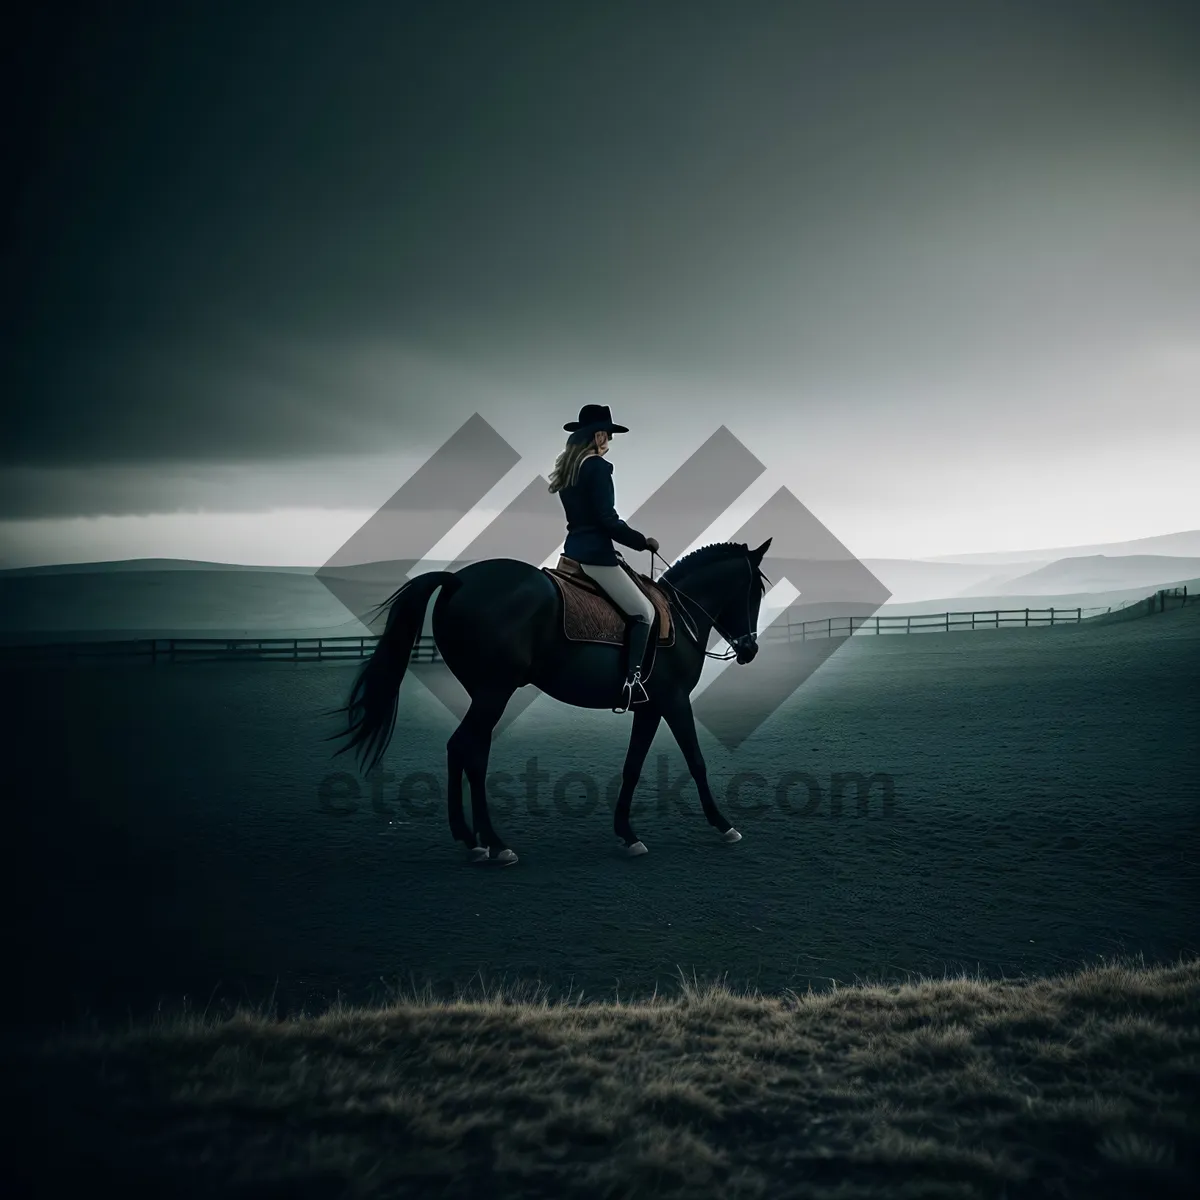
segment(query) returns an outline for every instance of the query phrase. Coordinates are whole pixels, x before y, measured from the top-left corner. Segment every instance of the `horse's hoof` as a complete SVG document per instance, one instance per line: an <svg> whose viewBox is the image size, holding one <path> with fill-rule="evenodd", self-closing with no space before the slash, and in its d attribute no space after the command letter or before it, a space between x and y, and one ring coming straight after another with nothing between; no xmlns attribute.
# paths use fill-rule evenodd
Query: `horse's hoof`
<svg viewBox="0 0 1200 1200"><path fill-rule="evenodd" d="M470 862L475 863L479 863L487 861L490 855L490 851L487 847L479 846L469 848L468 853Z"/></svg>
<svg viewBox="0 0 1200 1200"><path fill-rule="evenodd" d="M500 865L513 865L519 861L517 854L510 849L507 848L497 853L493 861Z"/></svg>
<svg viewBox="0 0 1200 1200"><path fill-rule="evenodd" d="M632 857L642 856L648 853L648 849L643 842L639 840L625 847L627 856Z"/></svg>
<svg viewBox="0 0 1200 1200"><path fill-rule="evenodd" d="M741 840L742 835L732 827L722 834L722 840L728 843L735 843Z"/></svg>

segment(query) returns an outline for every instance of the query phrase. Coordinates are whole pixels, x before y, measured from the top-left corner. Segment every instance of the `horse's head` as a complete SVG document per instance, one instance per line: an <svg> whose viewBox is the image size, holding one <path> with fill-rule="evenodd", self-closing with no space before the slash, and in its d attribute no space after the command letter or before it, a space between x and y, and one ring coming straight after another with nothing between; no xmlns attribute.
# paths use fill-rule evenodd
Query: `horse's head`
<svg viewBox="0 0 1200 1200"><path fill-rule="evenodd" d="M737 570L738 582L733 589L734 594L717 615L716 628L735 651L737 662L742 665L749 663L758 653L757 632L760 608L765 589L766 578L761 571L761 563L772 539L768 538L761 546L753 550L743 546L745 571Z"/></svg>
<svg viewBox="0 0 1200 1200"><path fill-rule="evenodd" d="M748 664L757 655L757 626L766 580L761 570L761 563L772 539L768 540L755 550L742 543L723 543L705 547L686 556L666 572L664 578L680 585L680 590L698 601L717 632L733 648L738 664Z"/></svg>

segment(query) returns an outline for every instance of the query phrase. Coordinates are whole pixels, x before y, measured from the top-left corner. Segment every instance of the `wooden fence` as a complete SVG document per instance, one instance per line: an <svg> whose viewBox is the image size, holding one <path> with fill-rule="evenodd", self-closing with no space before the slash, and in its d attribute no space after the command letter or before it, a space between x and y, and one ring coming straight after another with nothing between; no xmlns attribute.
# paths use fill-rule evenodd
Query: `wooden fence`
<svg viewBox="0 0 1200 1200"><path fill-rule="evenodd" d="M369 657L378 641L374 635L302 638L166 638L48 643L0 647L0 660L85 662L91 660L135 659L162 662L219 660L262 661L354 661ZM932 632L949 632L958 630L1077 623L1083 610L1077 609L1027 609L862 618L838 617L802 622L777 623L764 632L762 640L807 640L851 635ZM441 660L432 637L424 634L417 641L411 661L420 663Z"/></svg>
<svg viewBox="0 0 1200 1200"><path fill-rule="evenodd" d="M1171 607L1181 607L1200 599L1194 592L1190 597L1186 585L1176 587L1167 589L1161 589L1153 595L1147 598L1150 613L1159 612L1164 612Z"/></svg>
<svg viewBox="0 0 1200 1200"><path fill-rule="evenodd" d="M0 663L57 661L72 662L127 660L166 662L219 660L264 661L358 661L370 656L377 642L375 635L304 638L197 638L133 639L122 641L41 643L0 647ZM1049 608L996 609L928 614L831 617L801 622L777 622L762 633L761 642L807 640L849 636L934 633L1019 627L1046 627L1076 624L1091 616L1109 613L1115 609ZM1187 588L1164 589L1136 604L1146 604L1151 612L1199 601L1200 596L1187 594ZM417 662L441 661L432 636L420 636L410 661Z"/></svg>
<svg viewBox="0 0 1200 1200"><path fill-rule="evenodd" d="M1075 624L1084 619L1082 608L1051 608L1046 609L978 610L933 614L889 615L866 617L842 616L800 622L776 623L760 636L760 641L775 640L791 641L857 635L909 634L927 632L947 632L1020 626L1024 627Z"/></svg>
<svg viewBox="0 0 1200 1200"><path fill-rule="evenodd" d="M371 656L378 640L374 635L304 638L181 638L117 640L98 642L71 642L0 647L0 658L9 662L26 660L79 662L122 659L148 660L152 663L213 660L268 661L356 661ZM421 636L415 646L411 662L439 661L439 657L432 636Z"/></svg>

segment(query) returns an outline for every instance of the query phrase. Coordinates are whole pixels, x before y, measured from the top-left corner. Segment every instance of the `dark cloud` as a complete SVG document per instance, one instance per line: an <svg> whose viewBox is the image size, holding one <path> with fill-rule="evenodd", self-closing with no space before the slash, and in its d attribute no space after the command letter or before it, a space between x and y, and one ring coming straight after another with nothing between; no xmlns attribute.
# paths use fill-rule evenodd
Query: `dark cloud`
<svg viewBox="0 0 1200 1200"><path fill-rule="evenodd" d="M8 84L23 182L7 216L3 390L9 407L0 465L34 467L252 460L396 449L445 435L447 413L463 420L488 395L520 405L521 383L547 371L561 386L577 371L593 387L640 371L754 385L772 394L842 392L866 409L899 403L926 379L979 377L1015 362L1078 356L1145 333L1170 338L1200 326L1200 54L1195 6L1078 4L622 5L261 5L30 7ZM40 508L35 492L7 512Z"/></svg>

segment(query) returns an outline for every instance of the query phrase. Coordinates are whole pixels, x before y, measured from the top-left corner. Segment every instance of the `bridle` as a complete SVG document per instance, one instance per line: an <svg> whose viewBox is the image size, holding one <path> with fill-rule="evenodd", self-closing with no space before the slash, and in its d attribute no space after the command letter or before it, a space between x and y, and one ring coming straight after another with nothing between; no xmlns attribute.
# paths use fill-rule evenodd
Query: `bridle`
<svg viewBox="0 0 1200 1200"><path fill-rule="evenodd" d="M665 588L678 602L671 606L677 611L689 636L705 656L720 661L726 661L737 656L739 644L756 640L756 633L750 632L743 638L735 638L722 629L714 617L696 600L664 577L654 580L654 561L657 557L664 566L664 573L669 565L657 552L651 550L651 580ZM728 650L723 653L716 653L707 649L701 641L695 624L682 600L690 601L709 621L711 626L727 644ZM746 613L748 630L750 625L750 589L746 597ZM747 556L745 562L750 572L752 586L754 582L754 569Z"/></svg>

